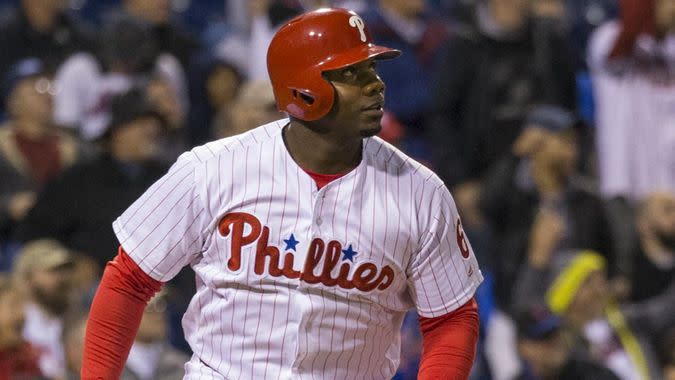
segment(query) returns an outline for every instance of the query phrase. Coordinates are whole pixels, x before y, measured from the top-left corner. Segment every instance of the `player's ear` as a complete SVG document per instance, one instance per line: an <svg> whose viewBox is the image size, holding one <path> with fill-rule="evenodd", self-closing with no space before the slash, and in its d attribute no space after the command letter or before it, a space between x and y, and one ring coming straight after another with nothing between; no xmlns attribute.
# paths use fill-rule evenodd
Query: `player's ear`
<svg viewBox="0 0 675 380"><path fill-rule="evenodd" d="M292 93L294 98L300 98L305 104L310 105L314 104L315 98L308 93L306 92L293 89Z"/></svg>

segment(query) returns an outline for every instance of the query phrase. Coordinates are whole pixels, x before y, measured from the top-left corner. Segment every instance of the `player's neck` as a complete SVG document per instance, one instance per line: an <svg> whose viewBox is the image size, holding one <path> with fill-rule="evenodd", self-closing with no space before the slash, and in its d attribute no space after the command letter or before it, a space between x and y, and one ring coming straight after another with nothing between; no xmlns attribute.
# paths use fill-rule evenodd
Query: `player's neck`
<svg viewBox="0 0 675 380"><path fill-rule="evenodd" d="M347 172L358 166L361 158L362 137L346 140L337 138L329 133L319 133L292 120L289 125L284 128L283 134L285 145L294 161L301 167L316 173L325 174L334 174Z"/></svg>

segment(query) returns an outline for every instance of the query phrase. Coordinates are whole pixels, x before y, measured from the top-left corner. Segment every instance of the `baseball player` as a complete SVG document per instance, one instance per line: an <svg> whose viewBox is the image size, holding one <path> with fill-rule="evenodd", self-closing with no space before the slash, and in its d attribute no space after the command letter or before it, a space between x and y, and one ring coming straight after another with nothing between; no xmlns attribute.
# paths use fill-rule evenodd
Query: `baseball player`
<svg viewBox="0 0 675 380"><path fill-rule="evenodd" d="M384 106L384 85L376 71L376 61L398 57L399 51L374 45L365 24L356 13L341 9L322 9L298 16L280 28L269 46L267 61L277 105L289 118L267 124L246 133L209 143L183 154L171 169L114 222L113 227L121 245L117 257L108 264L93 304L87 328L82 379L118 378L148 299L187 264L196 272L197 290L183 319L184 333L194 353L187 365L185 379L391 379L399 363L401 326L405 312L413 307L419 313L424 342L419 379L467 379L472 364L478 332L477 307L472 295L483 279L449 191L435 174L377 137Z"/></svg>

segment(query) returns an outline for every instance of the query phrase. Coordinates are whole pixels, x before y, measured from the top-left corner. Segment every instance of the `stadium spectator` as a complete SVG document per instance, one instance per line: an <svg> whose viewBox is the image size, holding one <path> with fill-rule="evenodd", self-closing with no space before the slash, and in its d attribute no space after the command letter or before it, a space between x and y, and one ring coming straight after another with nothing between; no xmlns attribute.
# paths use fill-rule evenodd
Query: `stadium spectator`
<svg viewBox="0 0 675 380"><path fill-rule="evenodd" d="M53 179L83 156L83 147L73 138L59 131L52 123L52 94L54 90L54 83L45 71L44 63L36 58L30 58L17 62L6 75L2 84L2 92L9 118L0 128L0 206L0 244L10 251L8 243L13 230L33 205L38 191L49 181ZM7 269L11 264L11 256L8 251L2 258L0 269Z"/></svg>
<svg viewBox="0 0 675 380"><path fill-rule="evenodd" d="M266 60L267 48L277 28L281 26L284 22L299 14L303 9L299 1L259 0L254 0L246 2L249 4L250 28L248 59L248 68L247 77L251 80L269 80L267 73Z"/></svg>
<svg viewBox="0 0 675 380"><path fill-rule="evenodd" d="M0 277L0 379L10 379L31 378L40 376L41 374L38 364L39 355L37 350L23 338L22 333L25 321L24 302L22 297L12 284L10 278Z"/></svg>
<svg viewBox="0 0 675 380"><path fill-rule="evenodd" d="M0 78L4 77L11 66L22 59L33 57L43 60L52 72L70 55L77 51L93 50L94 46L93 33L71 14L67 11L68 1L62 0L20 0L14 12L0 23L0 49L3 53L0 57Z"/></svg>
<svg viewBox="0 0 675 380"><path fill-rule="evenodd" d="M176 380L183 379L185 373L183 364L190 358L185 354L169 346L167 338L168 326L167 322L168 291L164 289L150 300L144 312L135 341L131 349L123 372L120 378L122 380ZM66 380L78 380L81 369L84 338L87 321L86 316L74 315L70 321L64 327L64 332L63 336L68 373Z"/></svg>
<svg viewBox="0 0 675 380"><path fill-rule="evenodd" d="M571 250L557 253L540 251L529 256L518 279L514 296L516 300L514 310L523 310L531 302L538 300L546 303L550 310L561 317L577 338L573 345L577 354L590 357L607 367L622 379L638 379L647 380L660 378L660 369L651 339L675 324L675 314L670 311L675 300L675 284L661 294L639 303L631 304L619 304L611 292L607 277L607 263L599 253L589 250Z"/></svg>
<svg viewBox="0 0 675 380"><path fill-rule="evenodd" d="M258 81L256 82L245 82L238 94L230 110L226 113L222 112L216 115L213 127L215 136L221 138L228 137L245 132L256 127L284 117L282 113L277 110L272 87L270 82L264 81Z"/></svg>
<svg viewBox="0 0 675 380"><path fill-rule="evenodd" d="M231 62L236 62L237 66L242 70L245 77L251 80L270 80L267 74L266 61L267 48L275 31L284 22L299 14L303 9L303 5L315 6L312 1L298 0L248 0L244 1L231 1L237 4L238 12L232 12L229 23L240 27L229 31L223 37L213 48L216 55Z"/></svg>
<svg viewBox="0 0 675 380"><path fill-rule="evenodd" d="M559 317L553 314L544 306L531 306L517 317L518 351L523 361L523 372L513 380L566 379L620 380L611 371L588 360L579 358L572 355L571 348L566 339L563 323Z"/></svg>
<svg viewBox="0 0 675 380"><path fill-rule="evenodd" d="M71 168L56 180L47 185L39 197L34 207L17 229L17 237L21 242L43 237L51 237L59 240L73 250L95 260L101 270L119 245L111 227L112 222L125 208L127 204L137 197L166 171L166 167L157 161L159 136L164 128L165 120L149 102L143 89L134 88L112 100L112 119L100 140L104 150L94 159Z"/></svg>
<svg viewBox="0 0 675 380"><path fill-rule="evenodd" d="M72 253L55 240L43 239L30 242L24 245L18 255L12 273L14 283L18 288L27 302L25 323L22 336L39 350L39 366L43 374L50 378L62 378L65 374L65 362L61 337L65 314L71 306L72 274L74 260Z"/></svg>
<svg viewBox="0 0 675 380"><path fill-rule="evenodd" d="M575 52L575 56L581 57L582 63L585 67L585 58L587 51L588 41L593 31L599 26L615 18L618 14L618 5L616 0L567 0L566 9L570 44Z"/></svg>
<svg viewBox="0 0 675 380"><path fill-rule="evenodd" d="M148 25L132 17L121 15L109 18L103 27L100 36L100 48L96 55L85 53L75 54L66 60L55 74L55 80L60 85L54 99L54 120L56 124L75 130L79 136L88 141L92 141L100 137L105 130L111 116L110 107L112 98L134 87L145 85L154 75L166 78L179 95L179 99L186 99L185 75L182 67L175 57L160 52L157 42L152 35ZM183 101L181 107L187 107L187 101Z"/></svg>
<svg viewBox="0 0 675 380"><path fill-rule="evenodd" d="M185 111L179 102L178 95L167 79L161 76L154 76L149 82L146 87L147 96L149 100L163 116L166 120L169 131L176 131L180 132L185 123Z"/></svg>
<svg viewBox="0 0 675 380"><path fill-rule="evenodd" d="M187 355L172 348L168 345L167 334L167 318L166 314L167 306L166 291L162 291L153 297L144 311L137 335L128 357L127 363L120 379L125 380L182 380L184 375L184 363L190 359Z"/></svg>
<svg viewBox="0 0 675 380"><path fill-rule="evenodd" d="M479 0L475 6L474 19L466 26L458 26L445 47L445 54L434 87L432 111L428 128L434 163L440 176L449 187L455 188L453 194L460 199L462 191L477 191L476 187L467 184L479 180L488 168L505 153L510 151L512 144L520 133L526 115L533 106L544 103L563 106L570 109L574 106L574 70L571 55L565 41L555 31L543 28L546 24L534 22L530 7L533 2L522 0ZM458 204L460 211L469 207Z"/></svg>
<svg viewBox="0 0 675 380"><path fill-rule="evenodd" d="M611 232L602 202L576 172L576 163L578 158L577 123L573 113L558 107L550 106L540 106L529 112L524 129L513 145L512 152L508 153L489 170L483 183L479 203L484 214L494 229L499 249L492 257L496 278L497 301L505 308L509 302L511 289L521 264L532 251L590 247L600 252L614 262Z"/></svg>
<svg viewBox="0 0 675 380"><path fill-rule="evenodd" d="M87 315L75 312L68 315L63 326L62 337L62 342L64 349L64 354L66 369L66 374L64 380L80 380L80 370L82 365L83 345L86 328Z"/></svg>
<svg viewBox="0 0 675 380"><path fill-rule="evenodd" d="M668 334L666 335L661 344L660 351L661 362L663 370L664 376L664 380L675 380L675 328L672 328Z"/></svg>
<svg viewBox="0 0 675 380"><path fill-rule="evenodd" d="M638 245L633 253L632 272L629 283L633 285L630 300L634 302L645 300L661 293L675 281L675 194L666 192L656 192L651 194L638 206L636 223L639 237Z"/></svg>
<svg viewBox="0 0 675 380"><path fill-rule="evenodd" d="M216 118L229 118L229 113L244 80L244 76L235 64L208 53L197 58L191 68L189 77L190 91L190 107L187 126L188 144L193 146L205 143L215 138L213 125Z"/></svg>
<svg viewBox="0 0 675 380"><path fill-rule="evenodd" d="M381 77L387 84L387 110L393 113L394 117L408 129L408 142L416 137L417 146L422 142L420 137L424 128L426 115L430 111L432 82L439 67L441 49L446 42L448 35L446 23L431 8L427 0L379 0L373 2L363 16L375 41L385 46L390 46L404 52L398 60L381 64L378 68ZM425 149L411 145L406 147L415 157L424 155Z"/></svg>
<svg viewBox="0 0 675 380"><path fill-rule="evenodd" d="M170 54L178 59L184 68L188 65L193 54L200 49L198 40L188 31L182 28L172 17L171 0L122 0L123 12L140 20L148 24L153 37L157 41L160 52Z"/></svg>
<svg viewBox="0 0 675 380"><path fill-rule="evenodd" d="M187 150L187 138L185 129L186 111L182 105L175 89L165 77L161 76L154 76L150 81L146 88L147 96L149 100L166 121L167 127L166 133L161 136L160 156L163 161L171 163L175 162L179 155Z"/></svg>
<svg viewBox="0 0 675 380"><path fill-rule="evenodd" d="M588 64L592 78L596 105L597 151L601 192L605 198L625 198L631 203L643 198L653 191L665 190L675 193L675 130L672 126L675 119L675 44L675 3L670 0L621 0L620 5L621 18L604 24L595 31L589 44Z"/></svg>

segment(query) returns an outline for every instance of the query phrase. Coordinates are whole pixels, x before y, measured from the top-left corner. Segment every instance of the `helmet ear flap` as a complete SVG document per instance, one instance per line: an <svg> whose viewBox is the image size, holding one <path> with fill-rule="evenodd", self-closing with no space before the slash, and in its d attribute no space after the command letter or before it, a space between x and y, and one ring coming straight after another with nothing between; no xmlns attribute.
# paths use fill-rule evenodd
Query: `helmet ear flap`
<svg viewBox="0 0 675 380"><path fill-rule="evenodd" d="M312 82L314 87L313 89L303 88L288 88L291 92L290 96L289 103L286 107L285 111L291 115L300 119L308 121L313 121L319 119L327 114L332 109L334 98L334 90L333 86L322 78L320 78Z"/></svg>

